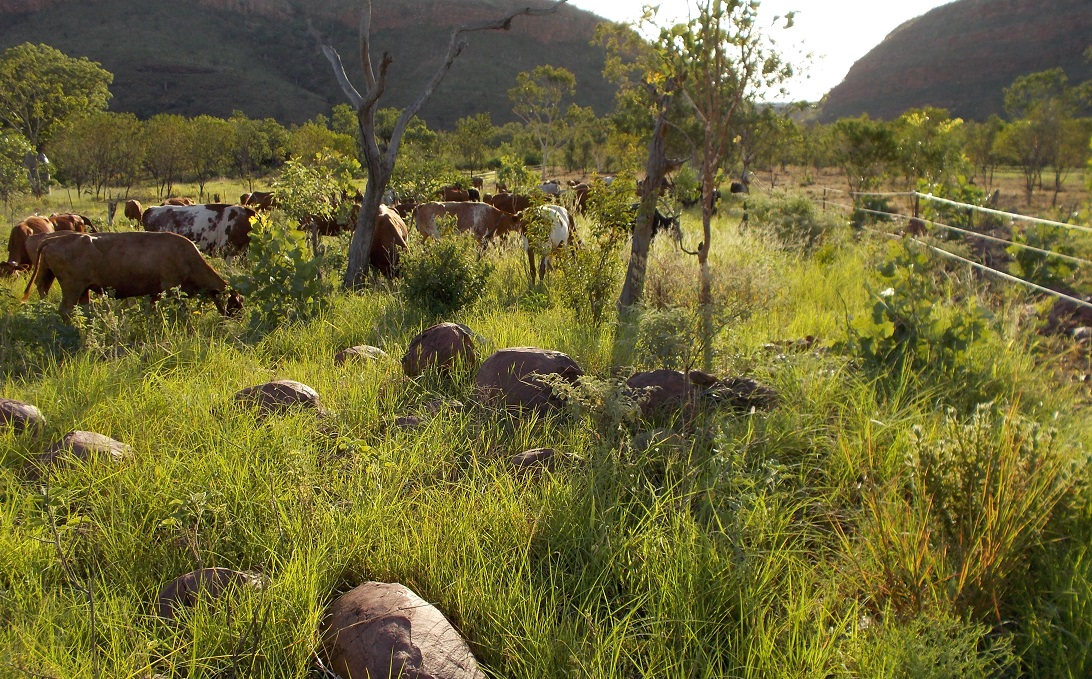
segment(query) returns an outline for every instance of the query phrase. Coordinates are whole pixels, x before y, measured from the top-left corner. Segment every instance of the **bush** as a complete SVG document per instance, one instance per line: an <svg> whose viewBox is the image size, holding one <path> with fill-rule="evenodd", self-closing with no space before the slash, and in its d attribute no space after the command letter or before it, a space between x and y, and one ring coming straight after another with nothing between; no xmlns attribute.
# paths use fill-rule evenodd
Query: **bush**
<svg viewBox="0 0 1092 679"><path fill-rule="evenodd" d="M473 234L457 231L454 216L439 220L440 237L427 239L422 245L403 254L401 260L402 290L409 305L434 318L446 316L470 306L482 296L493 267L482 255L481 249Z"/></svg>
<svg viewBox="0 0 1092 679"><path fill-rule="evenodd" d="M792 196L767 199L759 197L748 199L748 223L751 227L768 232L787 250L798 252L809 252L822 242L828 234L841 226L841 221L818 210L813 202L803 196Z"/></svg>
<svg viewBox="0 0 1092 679"><path fill-rule="evenodd" d="M663 309L650 308L643 311L639 323L636 347L639 361L657 368L672 369L678 370L688 368L699 353L699 342L700 317L685 308L671 307Z"/></svg>
<svg viewBox="0 0 1092 679"><path fill-rule="evenodd" d="M1008 247L1007 252L1014 258L1009 267L1012 274L1023 279L1054 290L1066 291L1077 267L1065 260L1014 245ZM1021 227L1013 226L1013 242L1065 255L1074 255L1075 251L1069 241L1069 235L1063 227L1041 224L1030 224L1021 231Z"/></svg>
<svg viewBox="0 0 1092 679"><path fill-rule="evenodd" d="M911 248L902 242L893 242L889 244L888 257L877 267L884 289L879 292L872 291L873 303L871 313L848 319L848 339L839 344L839 348L863 359L868 367L881 371L906 367L919 371L927 370L952 371L959 366L972 342L987 331L987 313L982 307L969 307L944 313L928 273L932 263L924 250Z"/></svg>
<svg viewBox="0 0 1092 679"><path fill-rule="evenodd" d="M248 258L249 270L230 277L230 284L244 295L252 329L268 329L283 322L306 321L329 307L332 286L321 277L321 259L312 256L301 240L297 240L286 226L271 225L266 228L256 228L251 231Z"/></svg>
<svg viewBox="0 0 1092 679"><path fill-rule="evenodd" d="M54 304L45 300L35 302L5 310L0 327L0 371L11 377L19 377L42 369L50 363L59 361L64 357L77 351L80 347L80 334L76 328L62 321ZM78 307L73 315L80 313Z"/></svg>

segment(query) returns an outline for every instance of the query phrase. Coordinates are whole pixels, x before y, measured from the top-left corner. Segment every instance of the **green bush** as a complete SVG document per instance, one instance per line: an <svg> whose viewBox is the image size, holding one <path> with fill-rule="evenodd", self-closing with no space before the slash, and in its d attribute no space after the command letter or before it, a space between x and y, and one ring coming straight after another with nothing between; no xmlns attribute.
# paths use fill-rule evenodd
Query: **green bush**
<svg viewBox="0 0 1092 679"><path fill-rule="evenodd" d="M979 306L944 310L940 302L941 292L936 290L928 273L932 264L925 250L914 249L901 242L891 242L889 246L888 255L878 268L883 288L880 292L872 291L873 305L869 314L848 318L847 339L839 344L839 348L864 360L866 366L878 371L908 367L917 371L932 370L947 372L957 369L966 355L971 343L987 331L988 313Z"/></svg>
<svg viewBox="0 0 1092 679"><path fill-rule="evenodd" d="M252 229L247 260L248 270L230 277L230 285L245 296L245 308L249 311L251 329L268 329L284 322L306 321L326 309L330 305L331 284L321 277L321 260L312 256L302 240L297 240L289 229L282 225L271 225L265 228Z"/></svg>
<svg viewBox="0 0 1092 679"><path fill-rule="evenodd" d="M1012 274L1023 279L1051 289L1065 291L1077 268L1068 261L1015 245L1007 247L1007 252L1014 258L1009 267ZM1041 224L1031 224L1024 228L1013 226L1013 242L1044 250L1072 256L1076 253L1070 242L1069 235L1063 227Z"/></svg>
<svg viewBox="0 0 1092 679"><path fill-rule="evenodd" d="M473 234L457 231L453 215L450 219L441 219L439 225L440 237L427 239L422 245L403 254L401 259L402 291L409 305L434 318L446 316L470 306L482 296L493 267L482 255L481 249Z"/></svg>
<svg viewBox="0 0 1092 679"><path fill-rule="evenodd" d="M832 232L842 225L839 220L820 211L811 200L802 196L785 196L772 199L757 197L748 199L748 224L771 235L787 250L798 252L810 252L817 246Z"/></svg>
<svg viewBox="0 0 1092 679"><path fill-rule="evenodd" d="M53 302L41 300L16 307L12 298L12 308L4 312L0 326L0 371L9 376L18 377L40 370L49 364L77 351L81 345L79 330L61 319ZM81 312L78 306L74 313L74 317Z"/></svg>
<svg viewBox="0 0 1092 679"><path fill-rule="evenodd" d="M657 368L672 369L684 369L690 366L699 353L698 329L700 328L700 319L690 310L679 307L670 307L663 309L650 308L643 311L639 323L636 347L639 361Z"/></svg>

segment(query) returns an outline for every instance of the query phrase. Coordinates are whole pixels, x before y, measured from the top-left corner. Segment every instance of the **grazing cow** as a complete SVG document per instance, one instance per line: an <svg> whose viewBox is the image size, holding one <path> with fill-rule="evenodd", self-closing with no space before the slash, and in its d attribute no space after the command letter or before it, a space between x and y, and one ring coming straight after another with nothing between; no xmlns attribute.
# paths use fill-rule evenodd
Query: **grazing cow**
<svg viewBox="0 0 1092 679"><path fill-rule="evenodd" d="M52 233L54 229L52 223L47 219L37 216L30 216L12 228L9 238L8 247L8 259L0 268L4 275L11 275L20 270L29 269L33 263L26 249L26 242L32 236L37 234Z"/></svg>
<svg viewBox="0 0 1092 679"><path fill-rule="evenodd" d="M164 206L190 206L195 204L195 201L187 197L170 197L161 203Z"/></svg>
<svg viewBox="0 0 1092 679"><path fill-rule="evenodd" d="M203 253L210 254L222 254L228 256L240 253L249 246L249 235L257 213L249 207L221 204L151 207L144 211L141 221L146 231L155 232L171 232L184 236L194 242Z"/></svg>
<svg viewBox="0 0 1092 679"><path fill-rule="evenodd" d="M570 186L575 195L575 200L573 204L575 212L583 214L586 205L587 199L590 189L590 184L579 182L571 185Z"/></svg>
<svg viewBox="0 0 1092 679"><path fill-rule="evenodd" d="M551 180L539 184L538 189L544 193L557 198L561 192L561 184L556 180Z"/></svg>
<svg viewBox="0 0 1092 679"><path fill-rule="evenodd" d="M526 209L530 206L530 201L528 197L519 194L505 193L501 193L492 197L492 206L513 216Z"/></svg>
<svg viewBox="0 0 1092 679"><path fill-rule="evenodd" d="M465 202L470 200L470 192L455 185L451 185L442 188L440 191L443 202Z"/></svg>
<svg viewBox="0 0 1092 679"><path fill-rule="evenodd" d="M143 211L142 205L136 200L127 200L124 207L124 214L127 219L134 221L140 221Z"/></svg>
<svg viewBox="0 0 1092 679"><path fill-rule="evenodd" d="M81 215L69 213L59 214L55 213L50 215L49 219L55 231L69 231L93 233L97 232L90 219Z"/></svg>
<svg viewBox="0 0 1092 679"><path fill-rule="evenodd" d="M492 237L520 231L518 220L516 216L502 211L493 206L484 203L462 202L432 202L419 205L415 210L416 228L425 237L439 237L439 218L448 215L457 216L457 228L461 231L470 231L481 243Z"/></svg>
<svg viewBox="0 0 1092 679"><path fill-rule="evenodd" d="M539 280L544 281L548 261L556 251L569 242L571 233L570 228L572 220L568 212L564 207L554 204L548 204L536 209L543 212L549 221L550 228L548 252L541 255L538 271ZM530 278L533 285L535 282L535 274L536 270L534 258L535 253L529 246L528 240L525 236L522 240L523 247L527 252Z"/></svg>
<svg viewBox="0 0 1092 679"><path fill-rule="evenodd" d="M408 198L399 202L393 206L394 211L404 220L411 219L414 211L417 206L416 200L412 198Z"/></svg>
<svg viewBox="0 0 1092 679"><path fill-rule="evenodd" d="M749 187L746 183L739 181L732 181L729 190L731 194L745 194L749 193Z"/></svg>
<svg viewBox="0 0 1092 679"><path fill-rule="evenodd" d="M466 190L470 201L475 202L481 202L481 194L479 190L475 188L470 188Z"/></svg>
<svg viewBox="0 0 1092 679"><path fill-rule="evenodd" d="M484 190L484 178L479 176L473 176L472 179L472 186L480 192Z"/></svg>
<svg viewBox="0 0 1092 679"><path fill-rule="evenodd" d="M241 195L240 205L246 206L258 211L268 211L278 206L275 196L272 192L251 192L253 193ZM241 199L245 197L245 201Z"/></svg>
<svg viewBox="0 0 1092 679"><path fill-rule="evenodd" d="M395 210L385 205L380 205L378 214L376 218L375 227L369 258L371 264L387 278L392 278L396 275L398 268L400 253L408 248L408 229L404 221Z"/></svg>
<svg viewBox="0 0 1092 679"><path fill-rule="evenodd" d="M55 277L62 289L61 314L67 319L77 303L87 304L90 291L102 292L111 291L119 298L153 295L153 300L171 288L180 287L187 294L208 294L222 315L241 309L242 299L237 293L229 292L226 302L219 297L227 290L227 283L206 261L192 242L175 233L122 232L101 234L38 234L28 240L28 248L35 262L34 271L23 294L23 303L28 299L32 285L36 283L40 295L45 297Z"/></svg>
<svg viewBox="0 0 1092 679"><path fill-rule="evenodd" d="M653 218L652 233L652 240L662 231L668 232L673 239L681 242L682 234L680 220L678 215L669 217L660 212L658 208L654 212ZM630 225L630 230L633 231L636 227L636 216L640 205L635 203L629 207L634 216L633 220Z"/></svg>
<svg viewBox="0 0 1092 679"><path fill-rule="evenodd" d="M505 183L495 182L495 186L497 193L508 193L509 189Z"/></svg>

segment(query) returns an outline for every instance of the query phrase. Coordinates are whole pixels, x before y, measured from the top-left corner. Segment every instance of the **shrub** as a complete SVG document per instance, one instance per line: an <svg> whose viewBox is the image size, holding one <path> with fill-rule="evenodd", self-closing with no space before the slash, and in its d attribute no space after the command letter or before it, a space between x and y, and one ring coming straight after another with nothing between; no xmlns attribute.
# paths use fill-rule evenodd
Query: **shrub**
<svg viewBox="0 0 1092 679"><path fill-rule="evenodd" d="M77 351L80 347L80 334L76 328L62 321L54 304L44 299L5 310L0 325L0 369L5 375L16 377L28 374ZM74 314L74 320L80 311L78 306Z"/></svg>
<svg viewBox="0 0 1092 679"><path fill-rule="evenodd" d="M750 198L748 204L748 224L752 227L768 232L787 250L798 252L807 252L813 250L831 232L840 227L840 221L818 210L813 202L801 196L771 198Z"/></svg>
<svg viewBox="0 0 1092 679"><path fill-rule="evenodd" d="M1015 245L1007 247L1007 252L1014 258L1009 267L1012 274L1023 279L1054 290L1065 291L1077 268L1068 261ZM1063 227L1041 224L1030 224L1021 231L1021 227L1013 226L1013 242L1065 255L1074 255L1075 251L1069 241L1069 235Z"/></svg>
<svg viewBox="0 0 1092 679"><path fill-rule="evenodd" d="M636 347L639 361L659 368L672 369L687 369L698 354L700 318L690 311L679 307L670 307L663 309L647 309L643 311L639 323Z"/></svg>
<svg viewBox="0 0 1092 679"><path fill-rule="evenodd" d="M434 318L446 316L470 306L482 296L493 267L482 255L481 248L472 234L457 230L454 216L441 219L439 225L440 237L427 239L422 245L403 254L401 262L402 290L409 305Z"/></svg>
<svg viewBox="0 0 1092 679"><path fill-rule="evenodd" d="M552 388L555 394L565 402L570 412L577 418L588 418L596 432L608 437L625 434L627 426L638 423L641 416L641 405L648 397L647 390L630 388L626 383L630 375L622 373L612 377L600 378L588 375L582 376L574 383L558 375L548 375L537 378Z"/></svg>
<svg viewBox="0 0 1092 679"><path fill-rule="evenodd" d="M847 338L838 348L861 357L869 367L878 370L901 369L905 366L918 370L935 369L943 372L955 369L964 358L972 342L987 331L987 312L980 307L968 307L944 313L928 273L932 263L924 250L911 248L902 242L891 242L889 246L888 255L878 268L884 290L878 292L872 291L873 303L871 313L848 319Z"/></svg>
<svg viewBox="0 0 1092 679"><path fill-rule="evenodd" d="M321 259L311 255L306 247L284 225L271 225L266 228L256 228L251 231L247 271L230 277L230 284L244 295L252 329L268 329L280 323L308 320L327 308L330 302L331 285L320 276Z"/></svg>

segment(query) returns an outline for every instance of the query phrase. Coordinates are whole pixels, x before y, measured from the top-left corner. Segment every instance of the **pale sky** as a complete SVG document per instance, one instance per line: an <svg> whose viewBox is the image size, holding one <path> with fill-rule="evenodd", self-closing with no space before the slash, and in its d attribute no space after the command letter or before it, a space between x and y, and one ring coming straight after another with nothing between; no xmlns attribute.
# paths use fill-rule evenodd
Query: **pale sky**
<svg viewBox="0 0 1092 679"><path fill-rule="evenodd" d="M782 52L802 75L786 84L790 100L816 101L843 79L854 62L880 43L886 35L904 22L952 0L762 0L759 12L764 26L770 26L775 17L795 10L795 25L787 31L771 32ZM570 4L614 21L631 22L640 18L643 4L660 4L660 16L674 20L686 19L688 0L660 0L656 2L643 2L639 0L569 0ZM802 56L810 52L813 56L810 62Z"/></svg>

